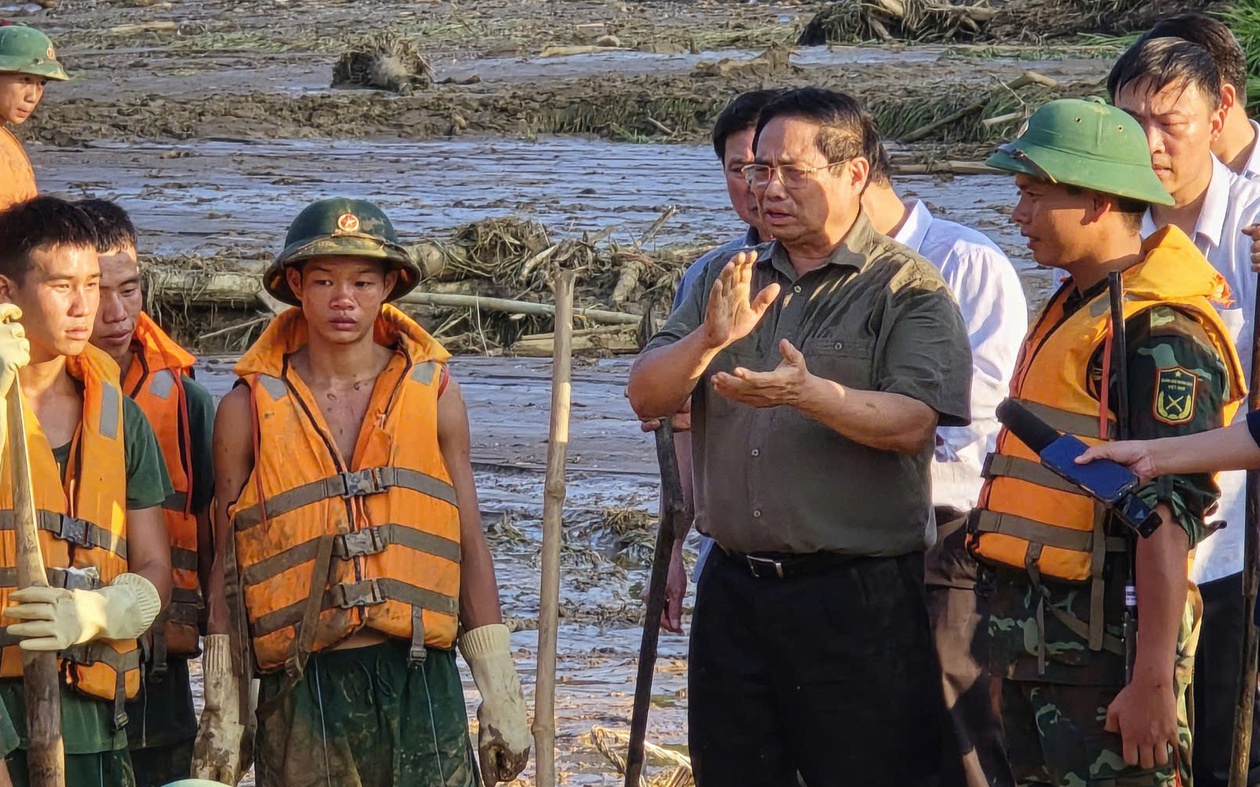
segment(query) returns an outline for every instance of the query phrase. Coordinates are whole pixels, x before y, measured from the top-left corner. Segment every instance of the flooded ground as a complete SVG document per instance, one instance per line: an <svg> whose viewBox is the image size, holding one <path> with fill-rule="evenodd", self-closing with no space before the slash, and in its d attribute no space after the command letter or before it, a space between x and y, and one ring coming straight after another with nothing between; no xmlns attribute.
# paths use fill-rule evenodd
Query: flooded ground
<svg viewBox="0 0 1260 787"><path fill-rule="evenodd" d="M117 198L140 228L142 252L160 256L265 261L279 249L287 222L309 201L342 193L365 197L384 205L408 242L446 238L453 227L486 218L516 216L541 222L555 239L612 228L611 240L630 245L671 205L679 210L647 246L717 243L738 232L707 135L716 110L742 89L817 83L848 90L866 99L890 134L971 104L990 92L998 103L978 109L967 129L947 129L897 153L903 161L982 158L997 135L1013 133L1024 110L1050 93L1003 94L1001 85L1030 68L1080 94L1097 90L1109 64L1088 46L1067 51L904 46L789 49L813 7L794 3L693 0L434 0L412 3L375 0L64 0L53 8L20 18L50 31L76 81L51 86L33 121L22 128L44 193ZM562 577L557 749L562 784L622 784L587 736L594 724L622 730L629 722L657 484L653 444L639 429L622 395L629 359L576 360ZM537 638L540 527L550 385L547 361L459 356L452 364L469 404L476 476L517 660L532 704ZM1032 267L1008 216L1015 190L1005 176L899 176L902 196L924 199L936 213L986 231L1012 257L1036 303L1049 278ZM418 42L434 70L435 86L406 97L371 90L329 90L333 62L349 45L387 30ZM662 635L649 740L672 748L685 746L685 638L666 634ZM210 358L198 375L220 396L232 385L231 358ZM465 680L471 718L479 697ZM517 784L532 784L533 764Z"/></svg>

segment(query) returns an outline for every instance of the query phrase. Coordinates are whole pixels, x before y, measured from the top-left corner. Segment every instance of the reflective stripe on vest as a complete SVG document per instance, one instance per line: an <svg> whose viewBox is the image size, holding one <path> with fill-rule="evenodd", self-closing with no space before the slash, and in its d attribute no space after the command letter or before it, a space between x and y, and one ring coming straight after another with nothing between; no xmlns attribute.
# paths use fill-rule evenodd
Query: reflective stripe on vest
<svg viewBox="0 0 1260 787"><path fill-rule="evenodd" d="M446 352L407 316L387 305L378 319L375 338L396 352L376 381L353 457L342 458L313 395L285 360L305 343L306 329L299 309L278 316L236 367L251 389L256 435L254 468L230 514L234 530L237 571L258 669L300 674L308 654L338 643L364 627L410 642L413 661L424 657L425 647L453 648L458 615L460 538L456 495L437 443L437 402Z"/></svg>

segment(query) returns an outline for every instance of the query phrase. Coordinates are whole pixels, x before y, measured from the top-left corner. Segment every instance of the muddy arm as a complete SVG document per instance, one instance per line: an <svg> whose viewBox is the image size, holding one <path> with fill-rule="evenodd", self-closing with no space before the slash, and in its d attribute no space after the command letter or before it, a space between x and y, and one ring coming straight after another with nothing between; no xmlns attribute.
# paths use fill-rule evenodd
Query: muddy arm
<svg viewBox="0 0 1260 787"><path fill-rule="evenodd" d="M226 566L225 561L232 534L228 509L238 498L252 470L254 459L253 453L249 390L246 386L238 386L228 393L222 400L216 415L213 444L213 454L215 470L215 498L212 508L212 527L214 543L214 563L206 584L207 634L231 634L231 617L226 598L225 575Z"/></svg>
<svg viewBox="0 0 1260 787"><path fill-rule="evenodd" d="M498 587L493 563L482 526L470 457L470 434L466 407L459 384L452 377L438 401L437 425L439 446L456 494L460 520L461 559L460 617L464 630L469 631L484 626L502 622Z"/></svg>

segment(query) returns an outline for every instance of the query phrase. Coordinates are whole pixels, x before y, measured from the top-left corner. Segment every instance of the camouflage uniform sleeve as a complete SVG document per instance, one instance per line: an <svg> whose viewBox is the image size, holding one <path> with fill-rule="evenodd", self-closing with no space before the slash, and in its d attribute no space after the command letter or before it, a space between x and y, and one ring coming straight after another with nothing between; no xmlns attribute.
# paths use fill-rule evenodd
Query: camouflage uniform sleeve
<svg viewBox="0 0 1260 787"><path fill-rule="evenodd" d="M1224 362L1212 344L1203 326L1189 315L1170 306L1159 306L1128 320L1128 339L1129 435L1131 439L1151 439L1195 433L1223 426L1223 407L1229 396L1229 378ZM1168 505L1176 522L1188 533L1191 548L1207 535L1204 517L1219 497L1219 490L1211 474L1182 474L1157 478L1139 488L1138 495L1151 506L1161 502ZM1113 381L1113 396L1119 395Z"/></svg>

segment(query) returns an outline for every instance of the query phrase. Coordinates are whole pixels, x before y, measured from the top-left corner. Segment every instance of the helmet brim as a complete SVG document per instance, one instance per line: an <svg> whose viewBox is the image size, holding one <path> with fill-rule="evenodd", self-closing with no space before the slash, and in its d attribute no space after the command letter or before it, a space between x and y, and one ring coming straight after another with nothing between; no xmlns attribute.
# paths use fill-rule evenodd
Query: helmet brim
<svg viewBox="0 0 1260 787"><path fill-rule="evenodd" d="M1005 145L986 160L986 165L995 169L1044 179L1048 177L1055 182L1131 199L1155 205L1170 206L1176 203L1149 165L1136 165L1088 158L1077 154L1040 146L1025 148L1011 144Z"/></svg>
<svg viewBox="0 0 1260 787"><path fill-rule="evenodd" d="M7 63L0 57L0 73L22 74L41 77L52 81L65 82L71 79L59 62L44 62L37 64L15 64Z"/></svg>
<svg viewBox="0 0 1260 787"><path fill-rule="evenodd" d="M412 291L419 283L420 269L405 247L375 238L346 236L319 238L287 248L279 255L264 275L263 287L271 296L289 305L300 306L300 302L289 286L285 270L308 260L321 257L354 257L385 262L389 268L399 273L398 281L385 302L392 302Z"/></svg>

